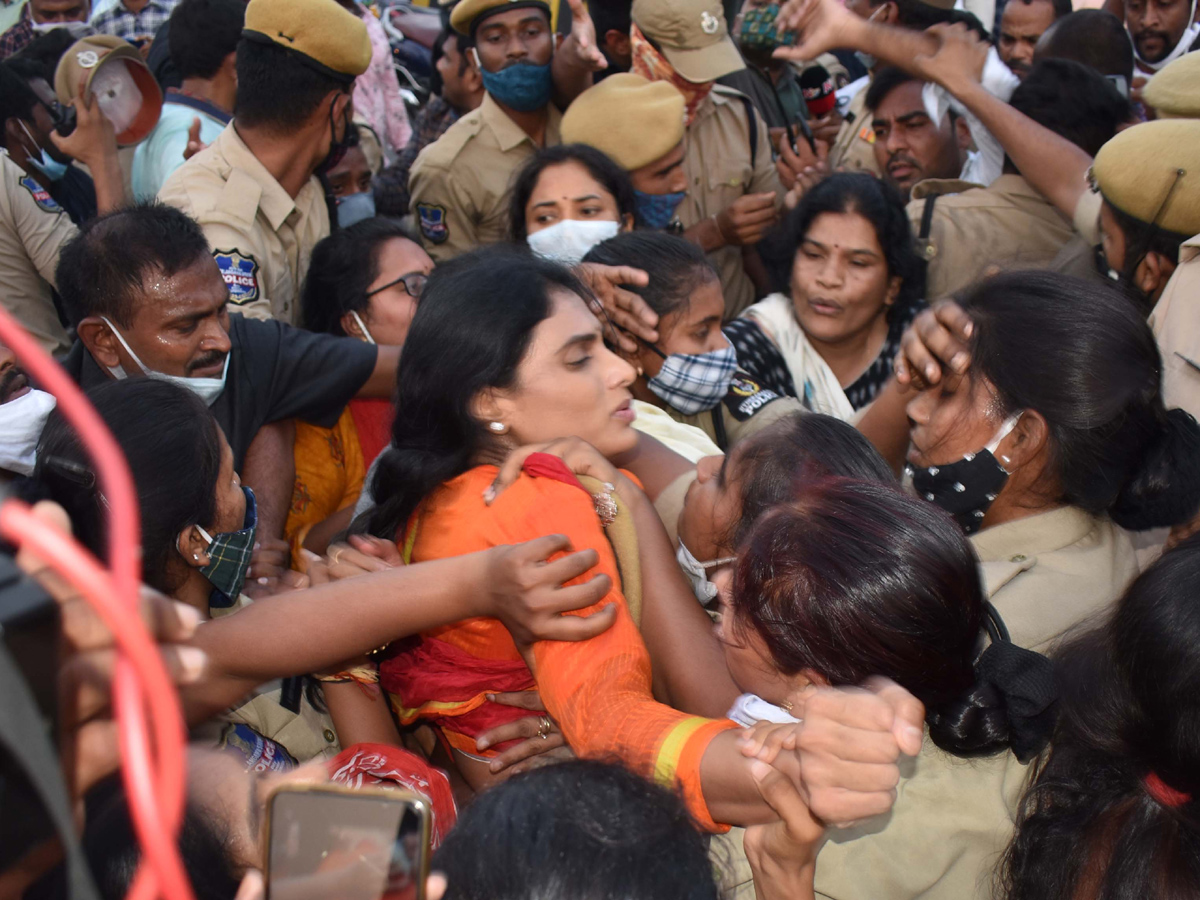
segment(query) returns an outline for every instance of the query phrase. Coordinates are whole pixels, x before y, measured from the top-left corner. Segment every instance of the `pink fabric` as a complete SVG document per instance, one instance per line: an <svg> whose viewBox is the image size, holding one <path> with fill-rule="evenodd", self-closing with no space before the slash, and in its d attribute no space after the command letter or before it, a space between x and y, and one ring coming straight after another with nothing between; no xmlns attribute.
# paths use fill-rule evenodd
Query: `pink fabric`
<svg viewBox="0 0 1200 900"><path fill-rule="evenodd" d="M396 74L392 65L392 55L389 43L381 24L373 13L359 6L360 15L366 26L372 47L372 58L366 71L356 79L353 99L355 111L363 116L380 138L390 159L407 145L413 132L400 92Z"/></svg>

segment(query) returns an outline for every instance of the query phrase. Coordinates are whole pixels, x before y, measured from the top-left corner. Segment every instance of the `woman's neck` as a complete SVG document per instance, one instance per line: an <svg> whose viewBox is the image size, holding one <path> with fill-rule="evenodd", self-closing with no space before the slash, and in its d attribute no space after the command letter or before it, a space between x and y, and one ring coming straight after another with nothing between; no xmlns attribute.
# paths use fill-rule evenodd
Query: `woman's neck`
<svg viewBox="0 0 1200 900"><path fill-rule="evenodd" d="M208 619L210 610L209 600L212 590L212 584L198 570L190 569L187 578L181 586L171 593L174 599L195 609L202 615L203 619Z"/></svg>
<svg viewBox="0 0 1200 900"><path fill-rule="evenodd" d="M807 334L808 340L829 366L841 386L845 388L854 383L878 356L887 338L888 326L885 310L881 310L878 316L866 326L836 341L824 341Z"/></svg>

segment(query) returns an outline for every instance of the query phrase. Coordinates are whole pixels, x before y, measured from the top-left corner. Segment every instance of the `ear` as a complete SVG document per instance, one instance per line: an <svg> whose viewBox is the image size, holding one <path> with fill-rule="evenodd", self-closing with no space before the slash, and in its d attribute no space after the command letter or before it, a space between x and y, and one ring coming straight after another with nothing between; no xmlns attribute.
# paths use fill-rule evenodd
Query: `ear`
<svg viewBox="0 0 1200 900"><path fill-rule="evenodd" d="M197 569L202 568L210 563L211 559L207 552L209 542L202 536L199 530L194 524L183 529L177 536L176 547L183 560L189 567Z"/></svg>
<svg viewBox="0 0 1200 900"><path fill-rule="evenodd" d="M955 131L955 137L959 150L964 152L969 150L973 139L965 116L957 116L954 123Z"/></svg>
<svg viewBox="0 0 1200 900"><path fill-rule="evenodd" d="M236 60L236 52L230 52L223 61L221 67L234 83L237 83Z"/></svg>
<svg viewBox="0 0 1200 900"><path fill-rule="evenodd" d="M1162 289L1170 278L1176 267L1175 263L1167 257L1152 250L1147 252L1145 256L1135 271L1133 277L1134 284L1148 297L1156 299L1158 290Z"/></svg>
<svg viewBox="0 0 1200 900"><path fill-rule="evenodd" d="M889 278L887 294L885 295L884 302L884 307L890 307L894 305L898 296L899 291L902 286L902 279L898 276L893 276Z"/></svg>
<svg viewBox="0 0 1200 900"><path fill-rule="evenodd" d="M474 418L484 423L498 422L507 423L505 413L509 411L509 406L505 393L494 388L484 388L471 402L471 412Z"/></svg>
<svg viewBox="0 0 1200 900"><path fill-rule="evenodd" d="M896 25L899 17L899 9L896 3L890 0L885 5L885 11L882 13L877 21L881 24Z"/></svg>
<svg viewBox="0 0 1200 900"><path fill-rule="evenodd" d="M629 213L622 217L620 225L620 232L632 232L635 228L635 220L633 214Z"/></svg>
<svg viewBox="0 0 1200 900"><path fill-rule="evenodd" d="M1025 410L1012 431L1000 442L995 452L996 458L1005 469L1012 472L1028 464L1040 455L1048 443L1049 427L1043 416L1035 410Z"/></svg>
<svg viewBox="0 0 1200 900"><path fill-rule="evenodd" d="M80 321L76 329L77 335L96 362L105 367L114 367L123 364L118 351L119 343L109 326L99 317L89 316Z"/></svg>
<svg viewBox="0 0 1200 900"><path fill-rule="evenodd" d="M365 341L365 337L355 317L352 313L348 312L340 316L339 323L346 335L357 338ZM365 318L365 311L360 315Z"/></svg>
<svg viewBox="0 0 1200 900"><path fill-rule="evenodd" d="M631 39L629 34L616 29L610 29L604 33L603 41L604 46L612 55L627 55L631 50Z"/></svg>

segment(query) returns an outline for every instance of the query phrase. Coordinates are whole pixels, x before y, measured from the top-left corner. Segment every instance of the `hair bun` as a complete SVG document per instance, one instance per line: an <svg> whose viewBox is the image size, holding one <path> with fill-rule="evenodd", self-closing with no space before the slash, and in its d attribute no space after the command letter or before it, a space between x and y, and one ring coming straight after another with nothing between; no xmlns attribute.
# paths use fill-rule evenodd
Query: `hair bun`
<svg viewBox="0 0 1200 900"><path fill-rule="evenodd" d="M1176 525L1191 519L1200 509L1200 426L1187 411L1176 408L1166 413L1159 436L1147 446L1140 467L1121 490L1109 511L1111 517L1121 527L1134 531Z"/></svg>

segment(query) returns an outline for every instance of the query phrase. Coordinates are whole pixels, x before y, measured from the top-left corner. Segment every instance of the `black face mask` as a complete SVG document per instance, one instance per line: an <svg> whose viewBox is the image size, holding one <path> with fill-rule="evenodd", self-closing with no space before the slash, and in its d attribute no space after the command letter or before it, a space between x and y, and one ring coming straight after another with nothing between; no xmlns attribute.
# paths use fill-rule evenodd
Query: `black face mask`
<svg viewBox="0 0 1200 900"><path fill-rule="evenodd" d="M1009 477L1009 473L993 455L1000 442L1015 426L1020 417L1019 413L1006 420L990 443L978 452L965 455L961 460L941 466L919 467L908 465L906 471L919 495L950 513L966 534L971 535L978 531L985 515Z"/></svg>
<svg viewBox="0 0 1200 900"><path fill-rule="evenodd" d="M324 175L341 162L349 148L358 144L358 134L349 114L349 103L343 109L343 117L344 127L342 140L335 139L336 125L333 112L333 104L331 104L329 115L331 131L330 149L327 155L317 168L316 173Z"/></svg>
<svg viewBox="0 0 1200 900"><path fill-rule="evenodd" d="M1094 260L1096 268L1101 277L1111 281L1134 302L1138 309L1148 315L1151 310L1151 297L1134 283L1133 276L1145 255L1137 256L1132 267L1128 267L1123 271L1117 271L1110 266L1102 245L1098 244L1094 247Z"/></svg>

